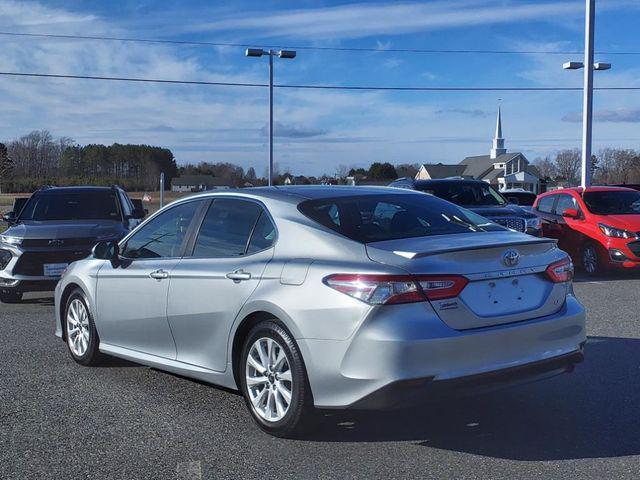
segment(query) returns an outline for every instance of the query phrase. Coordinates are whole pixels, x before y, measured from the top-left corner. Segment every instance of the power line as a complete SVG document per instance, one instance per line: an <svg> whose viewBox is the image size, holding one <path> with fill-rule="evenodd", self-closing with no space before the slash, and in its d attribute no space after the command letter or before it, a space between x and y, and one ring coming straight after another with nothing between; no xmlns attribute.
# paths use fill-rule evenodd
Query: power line
<svg viewBox="0 0 640 480"><path fill-rule="evenodd" d="M304 45L261 45L246 43L216 42L185 40L178 40L156 39L124 37L77 35L38 33L4 32L0 32L1 36L44 38L75 40L102 41L111 41L194 46L234 47L243 48L251 47L267 49L271 48L278 49L286 49L353 52L394 53L448 54L495 54L499 55L518 54L578 55L583 55L582 51L520 50L467 49L439 49L364 47L328 47ZM595 53L601 55L640 55L640 51L604 51Z"/></svg>
<svg viewBox="0 0 640 480"><path fill-rule="evenodd" d="M268 84L258 83L221 82L207 81L170 80L168 79L151 79L145 78L123 77L101 76L73 75L63 74L50 74L27 72L0 72L0 76L27 77L63 79L77 79L92 80L115 81L131 82L150 83L175 84L194 85L228 86L251 87L268 87Z"/></svg>
<svg viewBox="0 0 640 480"><path fill-rule="evenodd" d="M523 92L568 91L582 91L583 87L432 87L410 86L405 87L395 86L335 85L300 84L275 84L275 88L292 89L341 90L362 91L413 91L458 92L504 91ZM29 72L0 72L0 76L63 79L72 79L150 83L196 85L247 87L269 87L266 83L221 82L211 81L195 81L129 77L52 74ZM640 86L622 86L620 87L595 87L594 90L625 91L633 91L640 90Z"/></svg>

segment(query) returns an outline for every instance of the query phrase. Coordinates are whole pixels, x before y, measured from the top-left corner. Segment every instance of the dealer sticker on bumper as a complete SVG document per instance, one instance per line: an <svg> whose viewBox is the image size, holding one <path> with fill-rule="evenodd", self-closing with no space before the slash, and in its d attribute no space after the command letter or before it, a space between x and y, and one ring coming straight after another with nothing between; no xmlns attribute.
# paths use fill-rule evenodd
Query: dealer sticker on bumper
<svg viewBox="0 0 640 480"><path fill-rule="evenodd" d="M54 263L50 264L44 264L43 268L44 272L44 276L51 277L60 277L65 270L68 266L68 263Z"/></svg>

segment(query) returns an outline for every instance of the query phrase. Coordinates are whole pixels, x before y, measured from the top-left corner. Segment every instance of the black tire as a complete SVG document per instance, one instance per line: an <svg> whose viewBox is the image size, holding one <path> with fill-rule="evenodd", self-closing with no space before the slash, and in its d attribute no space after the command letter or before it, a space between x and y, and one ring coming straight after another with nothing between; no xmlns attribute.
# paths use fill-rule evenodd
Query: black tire
<svg viewBox="0 0 640 480"><path fill-rule="evenodd" d="M102 362L103 358L98 349L99 343L99 338L91 312L88 301L83 291L78 288L71 293L67 300L64 313L62 320L62 327L64 331L65 339L69 352L74 360L78 363L85 366L93 366L98 365ZM86 328L88 333L88 339L85 352L81 354L76 353L72 345L73 341L73 335L70 335L71 324L68 320L69 312L72 304L76 305L75 302L80 302L84 306L87 316L88 324Z"/></svg>
<svg viewBox="0 0 640 480"><path fill-rule="evenodd" d="M23 292L17 292L8 290L0 291L0 302L8 304L15 304L21 302L23 296Z"/></svg>
<svg viewBox="0 0 640 480"><path fill-rule="evenodd" d="M592 243L586 243L583 247L581 253L581 263L583 271L588 275L593 277L601 275L603 272L602 262L601 262L597 247Z"/></svg>
<svg viewBox="0 0 640 480"><path fill-rule="evenodd" d="M308 433L315 425L316 417L311 390L309 384L303 359L297 344L287 330L274 319L262 321L251 329L244 342L238 368L238 375L240 382L240 387L249 411L259 427L265 432L278 437L290 438L299 436L303 433ZM285 415L279 421L269 421L260 416L254 408L248 390L246 377L248 356L252 347L259 339L273 339L282 349L290 366L291 378L291 400Z"/></svg>

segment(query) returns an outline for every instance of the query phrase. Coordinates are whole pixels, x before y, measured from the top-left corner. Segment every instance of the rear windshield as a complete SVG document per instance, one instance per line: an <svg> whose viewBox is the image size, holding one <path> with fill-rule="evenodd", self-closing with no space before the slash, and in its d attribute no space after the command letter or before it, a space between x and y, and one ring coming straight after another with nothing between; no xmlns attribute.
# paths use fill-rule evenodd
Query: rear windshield
<svg viewBox="0 0 640 480"><path fill-rule="evenodd" d="M491 206L504 205L507 203L503 197L488 184L482 183L433 182L426 185L416 185L416 189L429 193L453 203L457 205L468 207Z"/></svg>
<svg viewBox="0 0 640 480"><path fill-rule="evenodd" d="M78 220L121 220L121 215L119 211L115 191L102 190L94 191L62 191L40 192L34 194L25 206L20 215L19 221Z"/></svg>
<svg viewBox="0 0 640 480"><path fill-rule="evenodd" d="M640 192L632 191L601 191L599 192L588 192L584 194L583 199L589 211L595 214L603 215L640 214Z"/></svg>
<svg viewBox="0 0 640 480"><path fill-rule="evenodd" d="M316 222L358 242L364 243L434 235L471 233L483 231L502 231L506 229L478 215L432 196L424 194L388 194L345 197L306 201L300 204L298 208L303 214Z"/></svg>
<svg viewBox="0 0 640 480"><path fill-rule="evenodd" d="M537 197L535 194L526 192L503 192L503 194L509 201L516 200L518 205L523 206L531 206L534 204Z"/></svg>

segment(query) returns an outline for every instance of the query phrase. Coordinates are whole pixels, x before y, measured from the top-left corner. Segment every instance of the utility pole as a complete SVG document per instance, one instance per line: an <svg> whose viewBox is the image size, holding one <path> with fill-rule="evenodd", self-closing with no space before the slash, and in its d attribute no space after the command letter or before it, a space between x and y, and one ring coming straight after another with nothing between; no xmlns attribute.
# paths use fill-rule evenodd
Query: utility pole
<svg viewBox="0 0 640 480"><path fill-rule="evenodd" d="M274 168L273 159L273 136L274 132L273 117L273 51L270 50L269 53L269 155L268 178L268 186L273 186L273 172Z"/></svg>
<svg viewBox="0 0 640 480"><path fill-rule="evenodd" d="M584 62L575 62L571 61L563 63L563 68L567 70L576 70L584 67L583 106L583 124L581 170L581 187L586 188L591 185L592 169L592 164L591 160L592 152L593 82L593 74L594 70L608 70L612 67L610 63L598 62L594 64L594 34L595 12L595 0L585 0L585 37Z"/></svg>
<svg viewBox="0 0 640 480"><path fill-rule="evenodd" d="M164 196L165 180L165 176L163 172L160 175L160 209L162 209L164 205Z"/></svg>
<svg viewBox="0 0 640 480"><path fill-rule="evenodd" d="M595 0L586 0L585 23L584 73L583 102L583 124L582 147L582 162L581 185L584 189L591 185L592 169L591 155L592 145L592 124L593 90L594 49Z"/></svg>
<svg viewBox="0 0 640 480"><path fill-rule="evenodd" d="M296 52L291 50L282 50L278 51L248 48L244 54L248 57L261 57L264 55L269 55L269 156L268 179L268 185L273 186L273 136L274 132L273 115L273 57L276 56L286 59L292 59L296 57Z"/></svg>

